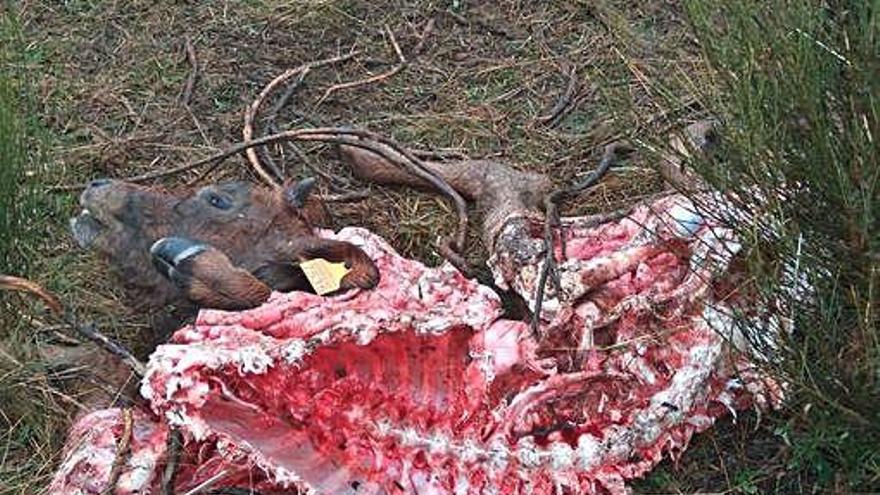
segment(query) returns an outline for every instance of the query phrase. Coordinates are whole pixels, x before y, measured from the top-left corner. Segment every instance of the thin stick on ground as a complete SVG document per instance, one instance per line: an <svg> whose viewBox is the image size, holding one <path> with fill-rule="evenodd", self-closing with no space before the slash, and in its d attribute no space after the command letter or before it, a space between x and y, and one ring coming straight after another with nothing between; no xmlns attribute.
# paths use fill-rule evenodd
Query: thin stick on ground
<svg viewBox="0 0 880 495"><path fill-rule="evenodd" d="M112 354L124 362L136 374L138 378L142 378L145 374L146 369L144 364L133 355L133 353L120 343L113 340L106 336L97 329L94 323L90 322L83 324L79 323L72 312L68 311L63 314L62 319L81 335Z"/></svg>
<svg viewBox="0 0 880 495"><path fill-rule="evenodd" d="M546 196L544 200L545 210L544 237L544 245L545 257L536 288L535 306L531 321L531 333L537 341L541 339L539 326L547 279L552 274L554 278L557 297L559 296L560 285L558 279L557 267L554 248L555 234L559 223L558 208L560 202L577 194L595 185L603 178L618 159L618 153L630 149L624 143L616 142L606 146L603 155L597 168L589 173L583 180L569 187L557 190ZM563 244L562 255L565 258L565 248Z"/></svg>
<svg viewBox="0 0 880 495"><path fill-rule="evenodd" d="M96 329L95 325L91 322L84 324L79 323L75 315L72 311L64 309L59 300L54 294L36 283L22 278L5 275L0 275L0 290L12 290L25 292L36 296L43 300L46 304L58 318L83 336L123 361L140 379L145 373L145 366L126 348L121 344L109 338Z"/></svg>
<svg viewBox="0 0 880 495"><path fill-rule="evenodd" d="M483 29L490 34L502 37L509 40L515 40L517 36L515 36L502 27L498 27L483 19L477 17L470 19L450 10L443 10L442 12L452 18L458 24L469 28L473 25Z"/></svg>
<svg viewBox="0 0 880 495"><path fill-rule="evenodd" d="M413 58L419 56L423 51L426 45L426 43L431 34L432 33L436 23L436 17L431 17L426 23L418 42L413 49L412 54Z"/></svg>
<svg viewBox="0 0 880 495"><path fill-rule="evenodd" d="M286 71L269 82L246 110L244 127L242 132L244 141L251 141L255 135L255 120L270 94L280 85L295 76L300 75L298 82L288 88L290 95L301 85L305 77L312 69L349 60L359 52L352 51L347 54L307 63ZM247 159L259 177L272 187L280 187L280 182L283 178L276 168L274 174L269 172L263 164L254 148L248 148L246 152ZM273 117L290 96L285 95L279 102L280 106L275 107L270 115Z"/></svg>
<svg viewBox="0 0 880 495"><path fill-rule="evenodd" d="M117 483L121 474L124 463L130 449L133 426L133 417L131 408L125 408L122 410L123 420L123 431L119 442L111 469L107 485L101 495L112 495L115 491Z"/></svg>
<svg viewBox="0 0 880 495"><path fill-rule="evenodd" d="M199 73L199 65L194 46L190 38L187 36L185 43L185 49L187 56L187 58L191 66L191 70L187 78L184 88L182 92L181 101L183 105L188 107L190 104L194 89Z"/></svg>
<svg viewBox="0 0 880 495"><path fill-rule="evenodd" d="M17 277L6 275L0 275L0 289L29 293L36 296L42 300L51 310L57 314L63 313L63 308L57 297L52 293L48 291L38 284L29 280Z"/></svg>
<svg viewBox="0 0 880 495"><path fill-rule="evenodd" d="M555 127L570 110L578 87L578 81L577 70L575 66L571 66L569 73L569 79L567 87L564 93L559 98L554 106L547 115L538 117L539 122L549 127Z"/></svg>
<svg viewBox="0 0 880 495"><path fill-rule="evenodd" d="M311 67L305 67L300 73L299 78L292 84L287 87L284 93L280 96L271 110L271 111L264 116L264 120L272 122L277 118L277 114L286 106L289 101L303 84L307 75L311 72Z"/></svg>
<svg viewBox="0 0 880 495"><path fill-rule="evenodd" d="M359 80L336 84L328 88L314 106L318 106L334 93L338 91L375 83L383 81L395 75L406 67L408 63L391 29L386 24L385 29L391 44L398 58L399 62L395 67L383 73Z"/></svg>
<svg viewBox="0 0 880 495"><path fill-rule="evenodd" d="M127 182L134 183L139 183L161 178L175 175L192 170L204 165L209 162L196 161L167 169L158 171L150 172L121 179ZM47 191L52 193L61 192L68 192L85 189L89 185L85 183L69 184L48 187Z"/></svg>

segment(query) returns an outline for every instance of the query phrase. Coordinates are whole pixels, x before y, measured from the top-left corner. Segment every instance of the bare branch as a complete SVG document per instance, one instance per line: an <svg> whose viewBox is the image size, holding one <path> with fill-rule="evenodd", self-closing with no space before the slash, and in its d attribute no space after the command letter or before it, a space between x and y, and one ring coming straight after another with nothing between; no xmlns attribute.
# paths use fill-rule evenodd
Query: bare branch
<svg viewBox="0 0 880 495"><path fill-rule="evenodd" d="M131 408L125 408L122 410L123 420L123 432L118 444L114 460L111 469L107 485L101 495L112 495L115 491L117 483L121 474L125 459L129 452L131 443L133 426L133 417Z"/></svg>
<svg viewBox="0 0 880 495"><path fill-rule="evenodd" d="M185 43L185 48L188 60L191 66L191 70L186 81L181 97L181 101L185 106L189 106L192 96L194 88L199 72L199 66L192 40L187 36Z"/></svg>
<svg viewBox="0 0 880 495"><path fill-rule="evenodd" d="M327 98L337 91L348 89L383 81L395 75L406 67L408 63L402 52L393 33L386 24L385 29L387 34L399 61L398 65L386 72L363 79L349 82L336 84L328 88L316 104L317 106L324 102Z"/></svg>
<svg viewBox="0 0 880 495"><path fill-rule="evenodd" d="M119 343L107 337L97 330L93 323L80 324L73 312L69 310L65 311L58 298L51 292L34 282L21 278L4 275L0 275L0 290L13 290L26 292L37 296L42 299L58 318L75 330L82 336L88 339L126 363L139 378L145 375L145 366L129 350Z"/></svg>
<svg viewBox="0 0 880 495"><path fill-rule="evenodd" d="M547 115L538 117L537 120L541 123L551 128L556 126L571 109L574 97L576 93L578 85L578 79L576 67L572 66L569 71L569 79L567 87L564 93L559 98L554 106Z"/></svg>

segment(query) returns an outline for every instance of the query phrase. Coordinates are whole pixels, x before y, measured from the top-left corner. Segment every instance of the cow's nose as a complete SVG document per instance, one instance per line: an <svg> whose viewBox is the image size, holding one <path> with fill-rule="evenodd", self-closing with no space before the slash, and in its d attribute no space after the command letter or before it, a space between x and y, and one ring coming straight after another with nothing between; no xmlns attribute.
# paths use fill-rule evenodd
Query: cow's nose
<svg viewBox="0 0 880 495"><path fill-rule="evenodd" d="M111 182L111 180L107 178L99 178L97 179L91 180L88 185L89 188L98 188L107 185Z"/></svg>

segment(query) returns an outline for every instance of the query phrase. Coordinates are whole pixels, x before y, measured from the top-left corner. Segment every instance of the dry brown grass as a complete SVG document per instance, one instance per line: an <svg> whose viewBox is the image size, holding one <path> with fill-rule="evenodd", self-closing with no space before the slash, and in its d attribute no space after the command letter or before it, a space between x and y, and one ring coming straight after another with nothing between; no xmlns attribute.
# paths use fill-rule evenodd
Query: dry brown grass
<svg viewBox="0 0 880 495"><path fill-rule="evenodd" d="M661 1L444 2L436 1L276 1L171 2L70 0L65 2L21 2L18 13L26 42L27 68L34 82L35 112L49 133L50 159L37 172L44 185L70 184L101 176L124 177L173 166L202 157L240 140L244 110L266 83L287 68L357 48L363 52L354 61L316 71L277 120L280 128L331 124L361 126L387 134L415 148L461 150L472 156L501 157L525 168L547 173L561 186L593 168L605 144L616 138L659 135L672 126L700 116L699 103L667 107L655 84L701 68L681 15L673 4ZM51 471L72 408L40 364L33 348L46 337L34 330L47 325L31 320L5 336L14 371L2 376L6 398L0 430L20 438L0 458L0 493L30 493ZM147 322L128 307L103 265L77 249L66 232L66 217L77 212L75 193L56 196L56 216L42 219L45 236L35 248L31 277L60 293L63 299L107 331L146 352L142 337ZM369 200L331 206L336 226L361 224L384 236L402 253L434 264L439 258L433 249L437 235L451 233L455 215L446 202L428 194L376 188ZM731 464L751 465L753 453L729 458L733 449L717 446L711 433L677 467L667 466L641 489L651 491L734 488L743 481L730 474ZM588 194L565 206L565 214L612 210L658 190L660 184L645 156L637 156ZM336 92L317 107L316 103L328 86L388 71L397 62L382 27L389 26L411 65L384 82ZM239 156L200 179L198 170L156 182L163 184L234 179L256 180ZM328 191L359 186L327 149L307 148L313 164L339 179L320 186ZM565 92L572 66L581 82L574 108L552 130L538 122ZM200 64L189 107L179 101L191 69L184 40L190 39ZM291 156L281 162L290 177L310 175L309 168ZM411 55L429 18L437 22L420 56ZM619 103L625 99L635 103L640 122L634 128ZM469 254L472 262L482 261L485 255L473 234Z"/></svg>

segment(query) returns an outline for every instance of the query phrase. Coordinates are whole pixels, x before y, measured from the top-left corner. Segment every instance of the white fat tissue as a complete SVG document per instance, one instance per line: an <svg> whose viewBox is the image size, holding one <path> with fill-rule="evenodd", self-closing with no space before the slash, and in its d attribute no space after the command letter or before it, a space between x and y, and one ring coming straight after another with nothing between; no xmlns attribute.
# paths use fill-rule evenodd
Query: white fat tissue
<svg viewBox="0 0 880 495"><path fill-rule="evenodd" d="M538 333L532 332L527 321L504 320L500 298L489 288L467 279L447 263L435 269L398 255L383 239L359 227L321 235L360 245L380 269L381 281L375 289L325 297L303 293L275 293L263 307L241 312L202 311L194 324L183 328L152 354L140 391L148 406L134 409L134 431L113 494L158 494L167 458L166 443L172 427L185 438L174 490L182 494L210 481L212 488L251 488L260 493L385 493L398 492L426 494L627 493L626 481L644 475L667 455L680 455L693 435L711 427L717 419L749 407L771 408L780 405L783 387L761 373L743 350L747 344L729 317L727 302L741 296L723 284L740 245L731 233L715 225L684 198L673 194L632 210L627 217L598 224L577 218L562 219L566 247L555 246L560 269L560 290L547 283ZM50 494L101 494L107 487L124 430L122 409L106 409L86 415L72 427L60 465L49 489ZM543 250L540 225L519 217L502 228L489 263L497 284L515 291L534 309Z"/></svg>

